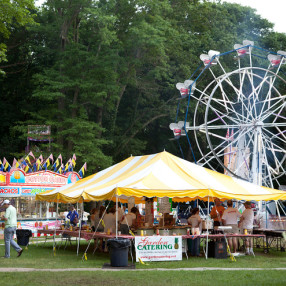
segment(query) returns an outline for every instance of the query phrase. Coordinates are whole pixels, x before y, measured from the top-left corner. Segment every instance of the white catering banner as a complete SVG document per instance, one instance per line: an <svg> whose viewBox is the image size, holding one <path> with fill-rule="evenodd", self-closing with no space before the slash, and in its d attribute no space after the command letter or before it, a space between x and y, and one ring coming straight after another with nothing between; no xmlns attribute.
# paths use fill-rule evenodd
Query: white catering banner
<svg viewBox="0 0 286 286"><path fill-rule="evenodd" d="M138 262L139 258L143 261L163 261L182 260L182 236L135 236L136 261Z"/></svg>

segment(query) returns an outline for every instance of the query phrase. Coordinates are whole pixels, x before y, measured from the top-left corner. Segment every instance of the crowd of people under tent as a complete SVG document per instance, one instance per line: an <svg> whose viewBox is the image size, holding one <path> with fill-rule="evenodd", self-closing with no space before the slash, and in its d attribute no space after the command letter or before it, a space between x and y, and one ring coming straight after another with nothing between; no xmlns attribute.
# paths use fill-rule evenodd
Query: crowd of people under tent
<svg viewBox="0 0 286 286"><path fill-rule="evenodd" d="M116 220L117 218L118 235L128 235L130 229L136 232L137 224L137 219L140 213L137 207L132 207L129 213L126 206L118 202L118 204L108 208L102 205L96 208L93 208L90 213L90 223L93 232L101 232L111 234L116 232ZM237 208L233 207L233 200L227 200L227 209L223 206L221 201L217 197L214 201L214 205L210 213L210 217L213 221L214 227L223 226L228 226L224 229L224 233L236 234L243 233L252 234L254 217L254 213L251 202L245 202L244 205L245 209L241 214ZM198 235L201 231L202 218L198 206L191 209L187 219L187 223L192 229L196 229ZM66 217L69 221L71 225L76 226L79 222L79 215L72 205ZM192 256L200 256L200 239L198 238L191 241L190 251ZM253 254L253 247L251 238L245 238L245 254L249 255ZM237 238L231 238L227 241L233 253L237 253L238 243ZM102 240L97 239L97 243L100 242L99 250L107 251L106 246L104 248ZM172 223L169 224L171 227Z"/></svg>

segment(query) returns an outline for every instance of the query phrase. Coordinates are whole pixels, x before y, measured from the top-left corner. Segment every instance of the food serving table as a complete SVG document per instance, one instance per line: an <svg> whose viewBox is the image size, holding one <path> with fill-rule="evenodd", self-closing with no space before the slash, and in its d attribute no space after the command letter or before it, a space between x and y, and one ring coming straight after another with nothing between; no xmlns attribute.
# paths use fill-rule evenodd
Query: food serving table
<svg viewBox="0 0 286 286"><path fill-rule="evenodd" d="M74 231L68 230L57 229L55 230L51 229L47 230L43 229L44 230L38 230L38 233L49 234L53 236L53 238L57 235L66 235L71 237L82 238L88 241L92 239L96 240L97 239L107 239L114 238L117 236L114 234L108 234L100 232L90 232L82 230L79 234L79 230L72 230ZM199 238L205 240L218 240L228 238L237 238L244 239L246 238L257 239L259 238L264 240L266 237L266 235L261 233L259 234L208 234L192 235L182 234L183 246L182 251L188 259L187 250L187 239L194 239ZM124 238L134 240L134 236L128 235L117 235L118 238ZM179 234L174 232L173 235L179 236ZM94 245L94 252L96 249L96 245Z"/></svg>
<svg viewBox="0 0 286 286"><path fill-rule="evenodd" d="M286 230L280 230L262 229L253 229L253 233L256 234L262 234L266 237L263 239L256 239L256 246L257 248L262 247L264 248L264 253L268 253L270 249L275 249L278 251L285 252L285 242L283 234L286 233Z"/></svg>

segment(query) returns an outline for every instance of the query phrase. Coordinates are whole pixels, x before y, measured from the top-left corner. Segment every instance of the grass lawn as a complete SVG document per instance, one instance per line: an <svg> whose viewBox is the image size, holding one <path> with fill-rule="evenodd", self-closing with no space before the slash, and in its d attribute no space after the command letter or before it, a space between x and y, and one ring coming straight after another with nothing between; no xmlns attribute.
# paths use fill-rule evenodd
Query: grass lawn
<svg viewBox="0 0 286 286"><path fill-rule="evenodd" d="M82 261L82 256L87 246L87 241L81 240L79 256L76 255L76 244L74 240L72 246L68 246L65 251L62 247L56 250L56 255L54 256L52 249L52 243L50 239L45 245L43 243L36 246L36 243L31 243L26 251L26 248L20 258L16 258L17 253L11 247L11 258L1 261L0 267L19 267L43 269L44 268L86 268L90 267L95 268L101 268L103 264L109 262L109 253L97 253L93 256L93 243L91 244L87 254L87 261ZM154 262L149 262L148 265L142 265L136 262L136 268L182 268L205 267L241 268L286 268L286 252L275 251L273 250L266 254L263 253L262 249L256 249L255 253L257 257L249 256L237 257L235 262L230 261L230 259L219 259L209 258L206 260L204 256L200 257L191 257L187 260L184 254L182 261ZM0 256L4 255L5 246L1 245L0 248ZM0 244L4 244L4 240L0 240Z"/></svg>
<svg viewBox="0 0 286 286"><path fill-rule="evenodd" d="M136 269L159 268L166 268L166 271L137 272L133 271L105 272L98 271L94 272L40 272L18 273L0 273L1 277L1 285L66 285L110 285L114 284L119 285L190 285L194 284L207 285L285 285L286 281L286 271L275 270L253 271L202 271L198 272L188 271L168 271L168 268L218 267L227 268L286 268L286 253L276 251L272 251L268 254L264 254L261 249L256 249L256 257L247 256L243 257L238 257L236 262L231 262L230 259L216 259L210 258L207 260L203 257L196 258L190 257L188 261L184 256L183 261L171 262L153 262L148 265L143 265L136 263ZM92 252L92 244L87 254L88 260L83 262L81 258L87 246L87 242L81 241L80 255L76 257L76 247L75 242L65 250L62 248L56 251L56 256L53 255L52 248L52 241L45 244L47 245L39 244L38 248L36 244L32 244L25 250L20 258L16 258L16 252L11 248L11 259L0 259L0 267L19 267L43 269L52 268L101 268L104 263L109 262L109 255L106 253L96 253L93 257ZM4 246L0 246L0 255L4 255ZM0 244L4 244L2 239Z"/></svg>

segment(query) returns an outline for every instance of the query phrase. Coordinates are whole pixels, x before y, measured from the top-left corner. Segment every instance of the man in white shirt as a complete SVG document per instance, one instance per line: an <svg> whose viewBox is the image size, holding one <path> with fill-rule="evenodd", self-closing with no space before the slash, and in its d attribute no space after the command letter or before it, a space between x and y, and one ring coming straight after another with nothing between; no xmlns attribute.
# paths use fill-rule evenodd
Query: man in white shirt
<svg viewBox="0 0 286 286"><path fill-rule="evenodd" d="M5 222L4 238L5 244L5 256L2 258L10 258L10 244L18 253L17 257L20 257L23 251L23 250L13 239L13 237L16 231L17 223L17 213L15 208L11 205L9 200L4 200L2 204L0 205L2 206L6 209L5 216L1 217Z"/></svg>
<svg viewBox="0 0 286 286"><path fill-rule="evenodd" d="M244 234L246 229L248 234L252 234L253 228L254 213L251 207L251 202L247 201L244 205L245 206L245 210L244 210L240 219L240 223L239 224ZM246 250L246 255L254 255L253 248L253 242L251 238L246 238L245 242Z"/></svg>
<svg viewBox="0 0 286 286"><path fill-rule="evenodd" d="M113 207L109 210L108 214L105 215L103 219L105 227L104 228L104 232L107 233L109 228L111 234L116 232L116 221L115 208Z"/></svg>
<svg viewBox="0 0 286 286"><path fill-rule="evenodd" d="M241 213L235 208L233 208L233 204L232 200L228 200L227 203L228 208L224 211L222 218L223 224L227 226L231 226L233 228L231 229L226 231L226 233L229 233L238 234L238 220L241 216ZM234 247L233 248L233 252L236 253L237 247L237 239L233 237L233 238L228 239L228 243L230 248Z"/></svg>

